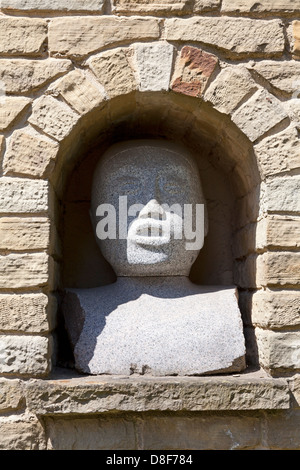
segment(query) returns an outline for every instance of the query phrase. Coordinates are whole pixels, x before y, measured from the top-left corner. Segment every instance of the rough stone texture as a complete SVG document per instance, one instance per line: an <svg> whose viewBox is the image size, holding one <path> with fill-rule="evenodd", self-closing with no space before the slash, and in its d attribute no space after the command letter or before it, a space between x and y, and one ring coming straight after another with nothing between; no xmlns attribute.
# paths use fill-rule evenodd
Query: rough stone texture
<svg viewBox="0 0 300 470"><path fill-rule="evenodd" d="M253 69L265 79L269 81L274 87L280 90L290 94L294 93L296 90L300 88L299 78L300 72L300 61L279 61L281 62L266 60L268 61L263 61L257 62L253 65Z"/></svg>
<svg viewBox="0 0 300 470"><path fill-rule="evenodd" d="M22 178L1 177L0 180L0 212L4 214L7 213L38 213L47 211L49 207L49 186L47 181L39 180L33 180Z"/></svg>
<svg viewBox="0 0 300 470"><path fill-rule="evenodd" d="M227 67L221 71L221 72L205 92L205 100L211 103L214 107L216 109L222 113L231 114L247 96L257 90L257 85L252 78L248 70L243 67Z"/></svg>
<svg viewBox="0 0 300 470"><path fill-rule="evenodd" d="M271 409L289 409L289 392L287 382L283 379L273 379L269 377L261 370L256 373L234 376L194 377L175 377L115 376L79 377L70 372L69 376L64 373L46 381L38 380L31 380L26 385L26 399L30 410L38 415L55 415L64 412L69 415L84 414L88 415L108 411L132 412L137 411L223 411Z"/></svg>
<svg viewBox="0 0 300 470"><path fill-rule="evenodd" d="M196 13L198 12L216 10L220 5L220 0L196 0L194 3L189 0L176 0L178 1L167 0L113 0L113 11L117 13L122 13L154 14L187 14L193 11Z"/></svg>
<svg viewBox="0 0 300 470"><path fill-rule="evenodd" d="M19 174L43 178L49 175L54 165L54 161L58 152L58 143L36 132L29 128L14 131L9 141L6 152L3 159L3 171L4 175L15 174Z"/></svg>
<svg viewBox="0 0 300 470"><path fill-rule="evenodd" d="M231 12L240 13L267 13L279 12L283 13L292 12L300 12L300 0L265 0L261 1L251 0L223 0L222 5L221 11L225 13Z"/></svg>
<svg viewBox="0 0 300 470"><path fill-rule="evenodd" d="M45 250L49 247L50 239L50 221L46 218L30 218L0 217L0 231L1 235L0 244L0 250L22 251L31 250Z"/></svg>
<svg viewBox="0 0 300 470"><path fill-rule="evenodd" d="M0 374L29 375L34 377L44 375L49 372L49 341L48 337L36 336L0 335Z"/></svg>
<svg viewBox="0 0 300 470"><path fill-rule="evenodd" d="M251 297L252 318L253 324L265 328L280 328L296 326L300 325L300 291L281 291L259 291L255 293Z"/></svg>
<svg viewBox="0 0 300 470"><path fill-rule="evenodd" d="M294 375L292 380L290 382L290 387L293 394L293 398L294 398L296 402L297 403L293 405L300 409L300 374L295 374L297 375Z"/></svg>
<svg viewBox="0 0 300 470"><path fill-rule="evenodd" d="M299 433L294 430L298 430L300 425L300 415L299 410L292 410L289 412L276 415L272 416L267 414L266 426L265 428L267 441L271 449L280 450L300 450L300 444Z"/></svg>
<svg viewBox="0 0 300 470"><path fill-rule="evenodd" d="M71 131L77 123L79 119L79 115L76 113L68 106L64 103L59 101L51 96L43 96L36 100L33 105L32 114L29 119L29 122L44 131L45 133L59 141L63 140L67 136L69 135Z"/></svg>
<svg viewBox="0 0 300 470"><path fill-rule="evenodd" d="M45 20L34 18L20 18L4 17L0 16L0 54L19 55L36 55L40 53L44 42L46 40L47 32L47 24Z"/></svg>
<svg viewBox="0 0 300 470"><path fill-rule="evenodd" d="M123 95L131 92L137 89L136 79L128 58L128 50L124 48L118 48L113 50L104 52L94 57L87 61L90 68L100 83L105 89L110 98L120 95Z"/></svg>
<svg viewBox="0 0 300 470"><path fill-rule="evenodd" d="M293 52L298 55L300 55L300 21L294 21L293 24L293 29L294 45Z"/></svg>
<svg viewBox="0 0 300 470"><path fill-rule="evenodd" d="M257 248L286 248L284 249L290 248L294 249L300 247L300 230L299 217L295 217L282 215L269 215L267 218L258 223L256 234Z"/></svg>
<svg viewBox="0 0 300 470"><path fill-rule="evenodd" d="M198 97L202 96L209 80L216 68L218 63L217 57L212 54L207 53L197 48L188 46L184 46L177 60L174 73L172 79L171 90L190 96Z"/></svg>
<svg viewBox="0 0 300 470"><path fill-rule="evenodd" d="M275 56L283 52L285 44L283 30L280 21L276 20L269 21L224 17L203 18L196 17L187 19L167 19L165 23L166 31L166 39L174 41L189 41L198 42L217 47L225 51L229 57L235 57L240 54L244 55L251 53L255 55L264 57Z"/></svg>
<svg viewBox="0 0 300 470"><path fill-rule="evenodd" d="M300 98L299 100L300 94L300 85L298 85L298 89L295 93L295 98L284 102L284 104L287 114L288 112L289 117L293 123L294 123L298 130L300 130Z"/></svg>
<svg viewBox="0 0 300 470"><path fill-rule="evenodd" d="M3 135L0 135L0 157L4 148L5 140L5 139Z"/></svg>
<svg viewBox="0 0 300 470"><path fill-rule="evenodd" d="M288 117L288 116L280 101L274 96L264 90L259 90L232 115L232 120L247 136L252 142L254 142L265 134L275 126Z"/></svg>
<svg viewBox="0 0 300 470"><path fill-rule="evenodd" d="M0 288L6 289L13 288L29 288L46 285L49 278L49 271L50 267L49 256L45 253L36 253L32 254L12 254L4 256L0 256Z"/></svg>
<svg viewBox="0 0 300 470"><path fill-rule="evenodd" d="M15 94L29 92L44 86L49 81L58 77L67 72L71 69L72 63L71 61L64 59L59 60L52 58L42 60L18 59L8 60L0 59L0 81L5 85L5 92Z"/></svg>
<svg viewBox="0 0 300 470"><path fill-rule="evenodd" d="M80 114L84 114L100 106L104 99L104 93L102 88L97 84L95 80L89 79L87 75L78 70L74 70L50 87L49 93L60 94L72 108Z"/></svg>
<svg viewBox="0 0 300 470"><path fill-rule="evenodd" d="M111 44L116 44L122 41L127 41L153 39L157 39L160 35L158 20L151 18L119 18L107 17L58 18L51 20L49 27L49 47L51 54L58 54L66 56L70 55L76 57L85 56L101 50L104 47Z"/></svg>
<svg viewBox="0 0 300 470"><path fill-rule="evenodd" d="M14 122L31 101L31 99L23 97L10 97L6 96L5 98L1 100L0 115L0 131L6 130L9 126L13 124Z"/></svg>
<svg viewBox="0 0 300 470"><path fill-rule="evenodd" d="M300 178L298 175L293 177L278 177L271 180L267 182L267 189L266 194L267 200L266 205L269 212L283 212L283 211L291 213L300 212L300 200L299 196L300 186Z"/></svg>
<svg viewBox="0 0 300 470"><path fill-rule="evenodd" d="M279 133L265 139L255 146L255 152L260 168L262 177L273 175L278 173L285 172L295 169L300 168L300 144L299 133L296 127L290 125L290 127Z"/></svg>
<svg viewBox="0 0 300 470"><path fill-rule="evenodd" d="M139 43L134 45L135 57L139 80L139 91L167 91L169 87L173 62L174 48L172 45L165 42L158 42L160 43L148 44Z"/></svg>
<svg viewBox="0 0 300 470"><path fill-rule="evenodd" d="M2 9L9 10L23 10L28 11L32 10L37 11L56 11L73 12L78 11L82 12L89 11L94 12L101 13L103 9L104 0L39 0L38 4L35 0L1 0L0 5Z"/></svg>
<svg viewBox="0 0 300 470"><path fill-rule="evenodd" d="M14 451L19 450L19 451L26 450L46 450L46 443L44 430L41 424L35 416L27 413L24 414L4 417L0 417L0 433L1 437L0 446L0 450L8 451L10 450Z"/></svg>
<svg viewBox="0 0 300 470"><path fill-rule="evenodd" d="M4 331L34 333L47 333L54 326L54 312L56 304L56 299L52 296L47 296L41 293L36 294L4 294L0 295L0 329L3 333Z"/></svg>
<svg viewBox="0 0 300 470"><path fill-rule="evenodd" d="M257 273L258 283L262 282L262 285L275 286L299 286L300 282L299 276L300 262L300 253L288 252L268 252L258 258L257 263Z"/></svg>
<svg viewBox="0 0 300 470"><path fill-rule="evenodd" d="M24 395L22 387L20 380L11 379L7 379L1 378L0 381L0 413L9 412L7 411L15 410L21 407L24 399Z"/></svg>
<svg viewBox="0 0 300 470"><path fill-rule="evenodd" d="M260 362L262 366L268 369L300 369L300 331L288 332L278 332L263 330L259 328L256 328L255 332L260 353Z"/></svg>

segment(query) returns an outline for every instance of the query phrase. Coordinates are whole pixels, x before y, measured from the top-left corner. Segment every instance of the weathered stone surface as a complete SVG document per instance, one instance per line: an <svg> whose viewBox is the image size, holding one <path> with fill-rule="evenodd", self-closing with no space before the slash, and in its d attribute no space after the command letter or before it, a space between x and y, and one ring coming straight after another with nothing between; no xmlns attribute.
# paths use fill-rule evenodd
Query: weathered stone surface
<svg viewBox="0 0 300 470"><path fill-rule="evenodd" d="M257 258L257 281L263 285L274 286L296 286L300 284L299 274L300 266L300 253L288 252L268 252Z"/></svg>
<svg viewBox="0 0 300 470"><path fill-rule="evenodd" d="M248 70L243 67L227 67L221 71L221 72L205 92L205 100L209 102L219 111L226 114L231 114L245 98L257 89L257 85L252 78Z"/></svg>
<svg viewBox="0 0 300 470"><path fill-rule="evenodd" d="M49 247L50 233L50 221L46 218L30 218L0 217L0 232L1 236L0 241L0 250L22 251L25 250L45 250Z"/></svg>
<svg viewBox="0 0 300 470"><path fill-rule="evenodd" d="M300 140L298 131L296 127L290 125L290 127L279 133L263 140L255 146L255 152L260 168L262 177L264 177L295 169L300 168Z"/></svg>
<svg viewBox="0 0 300 470"><path fill-rule="evenodd" d="M157 39L160 33L158 20L153 18L119 18L106 16L104 17L94 17L70 18L66 17L53 19L50 23L49 28L49 47L51 54L58 54L66 56L84 56L99 51L104 47L111 44L116 44L122 41L127 41L153 39Z"/></svg>
<svg viewBox="0 0 300 470"><path fill-rule="evenodd" d="M0 288L6 289L13 288L21 288L42 286L48 283L50 263L49 256L45 253L35 253L33 254L11 254L4 256L0 256Z"/></svg>
<svg viewBox="0 0 300 470"><path fill-rule="evenodd" d="M0 180L0 213L36 213L43 212L48 210L49 188L48 182L41 180L33 180L22 178L1 177Z"/></svg>
<svg viewBox="0 0 300 470"><path fill-rule="evenodd" d="M41 11L56 11L73 12L78 11L82 12L87 11L101 13L103 9L104 0L40 0L37 2L34 0L1 0L0 5L2 9L9 10L23 10L28 11L32 10Z"/></svg>
<svg viewBox="0 0 300 470"><path fill-rule="evenodd" d="M3 135L0 135L0 156L4 148L5 139Z"/></svg>
<svg viewBox="0 0 300 470"><path fill-rule="evenodd" d="M270 215L258 224L258 228L256 232L257 243L257 247L262 248L268 247L269 248L273 247L290 248L298 248L300 245L300 221L299 217L295 217L282 215Z"/></svg>
<svg viewBox="0 0 300 470"><path fill-rule="evenodd" d="M285 211L291 213L300 212L300 200L299 196L300 186L300 176L295 176L293 177L278 177L271 180L267 181L266 190L266 207L269 212L281 212Z"/></svg>
<svg viewBox="0 0 300 470"><path fill-rule="evenodd" d="M228 56L235 57L240 54L251 54L264 57L277 55L283 52L285 44L283 30L280 21L276 20L269 21L226 17L195 17L187 19L167 19L165 23L167 40L200 42L209 45L217 47L227 52Z"/></svg>
<svg viewBox="0 0 300 470"><path fill-rule="evenodd" d="M126 94L137 89L136 79L132 68L129 62L128 53L127 49L123 48L119 48L107 51L96 56L87 61L90 68L93 72L100 83L105 89L109 97L113 97Z"/></svg>
<svg viewBox="0 0 300 470"><path fill-rule="evenodd" d="M300 295L299 291L285 291L281 290L279 291L258 291L251 296L252 318L253 324L265 328L280 328L300 325Z"/></svg>
<svg viewBox="0 0 300 470"><path fill-rule="evenodd" d="M265 0L257 2L256 0L223 0L222 7L221 11L226 13L230 12L243 13L269 13L271 14L275 12L287 13L288 12L300 12L300 0Z"/></svg>
<svg viewBox="0 0 300 470"><path fill-rule="evenodd" d="M42 60L16 59L10 60L0 59L0 82L4 84L6 93L12 93L12 94L28 92L45 85L49 81L58 77L70 70L72 65L71 61L64 59L59 60L52 58Z"/></svg>
<svg viewBox="0 0 300 470"><path fill-rule="evenodd" d="M300 129L300 83L298 86L298 90L295 91L295 98L287 101L283 103L284 106L289 117L294 124L297 128L299 131Z"/></svg>
<svg viewBox="0 0 300 470"><path fill-rule="evenodd" d="M281 413L272 415L266 414L265 435L270 449L279 450L300 450L300 437L298 432L297 432L300 426L300 414L299 410L292 410L287 413Z"/></svg>
<svg viewBox="0 0 300 470"><path fill-rule="evenodd" d="M292 332L279 332L263 330L257 327L255 331L260 355L260 362L262 366L271 369L300 369L300 332L296 331Z"/></svg>
<svg viewBox="0 0 300 470"><path fill-rule="evenodd" d="M295 374L290 382L290 388L293 394L293 396L296 401L296 407L299 408L300 408L300 374Z"/></svg>
<svg viewBox="0 0 300 470"><path fill-rule="evenodd" d="M36 417L27 413L25 414L4 417L0 417L0 432L1 438L0 445L0 449L5 451L10 450L14 451L19 450L46 450L46 441L43 427Z"/></svg>
<svg viewBox="0 0 300 470"><path fill-rule="evenodd" d="M123 13L154 14L186 14L194 11L195 13L205 11L209 11L217 9L220 5L220 0L196 0L194 3L189 0L179 0L175 1L169 0L138 0L113 0L113 11L117 13Z"/></svg>
<svg viewBox="0 0 300 470"><path fill-rule="evenodd" d="M0 295L0 330L4 331L34 333L46 333L51 329L54 323L54 311L56 306L56 302L54 296L47 296L41 293L36 294L4 294Z"/></svg>
<svg viewBox="0 0 300 470"><path fill-rule="evenodd" d="M49 175L54 165L54 161L58 151L58 143L45 136L40 134L29 128L24 128L26 129L16 130L10 137L6 152L3 159L3 171L4 175L16 174L20 174L38 177L42 178Z"/></svg>
<svg viewBox="0 0 300 470"><path fill-rule="evenodd" d="M218 63L217 57L194 47L184 46L180 53L175 66L175 70L172 79L171 89L174 91L191 96L198 97L202 96L209 80L215 70Z"/></svg>
<svg viewBox="0 0 300 470"><path fill-rule="evenodd" d="M150 44L139 43L134 45L135 54L135 58L139 79L139 87L140 91L167 91L169 88L172 66L173 62L174 48L172 45L165 42L159 42L157 43L148 43Z"/></svg>
<svg viewBox="0 0 300 470"><path fill-rule="evenodd" d="M34 102L31 115L28 121L42 130L47 134L59 141L63 140L67 136L69 135L71 131L77 123L79 119L79 115L72 110L69 106L64 103L59 101L51 96L43 96Z"/></svg>
<svg viewBox="0 0 300 470"><path fill-rule="evenodd" d="M43 44L46 39L47 33L47 24L45 20L34 18L28 18L6 17L0 16L0 54L19 55L35 55L40 53Z"/></svg>
<svg viewBox="0 0 300 470"><path fill-rule="evenodd" d="M90 78L85 74L78 70L70 72L70 73L56 82L49 90L50 93L59 94L63 97L72 108L80 114L85 114L95 108L99 107L104 100L104 92L94 79Z"/></svg>
<svg viewBox="0 0 300 470"><path fill-rule="evenodd" d="M0 378L0 413L9 411L20 408L22 404L24 397L21 381L19 380Z"/></svg>
<svg viewBox="0 0 300 470"><path fill-rule="evenodd" d="M10 97L6 96L5 98L1 100L0 115L0 131L6 130L9 126L13 124L16 119L20 114L28 105L31 101L31 99L23 97Z"/></svg>
<svg viewBox="0 0 300 470"><path fill-rule="evenodd" d="M300 62L298 61L274 61L269 60L257 62L253 65L253 69L264 78L270 82L273 86L280 90L290 94L294 93L299 88Z"/></svg>
<svg viewBox="0 0 300 470"><path fill-rule="evenodd" d="M18 374L36 376L45 375L49 370L49 341L48 337L36 336L0 335L0 374Z"/></svg>
<svg viewBox="0 0 300 470"><path fill-rule="evenodd" d="M265 134L275 126L288 117L288 116L280 101L274 96L269 93L265 90L258 90L255 94L232 115L232 120L252 142L254 142Z"/></svg>
<svg viewBox="0 0 300 470"><path fill-rule="evenodd" d="M293 29L294 45L293 52L298 55L300 54L300 21L294 21L293 24Z"/></svg>
<svg viewBox="0 0 300 470"><path fill-rule="evenodd" d="M29 409L38 415L48 415L59 414L63 412L73 415L80 414L92 414L97 412L114 411L201 411L279 409L289 409L289 393L287 381L280 379L271 379L261 372L239 376L189 377L168 377L160 378L156 377L118 376L77 377L71 374L68 376L64 374L55 378L46 381L38 380L32 380L28 382L26 396Z"/></svg>

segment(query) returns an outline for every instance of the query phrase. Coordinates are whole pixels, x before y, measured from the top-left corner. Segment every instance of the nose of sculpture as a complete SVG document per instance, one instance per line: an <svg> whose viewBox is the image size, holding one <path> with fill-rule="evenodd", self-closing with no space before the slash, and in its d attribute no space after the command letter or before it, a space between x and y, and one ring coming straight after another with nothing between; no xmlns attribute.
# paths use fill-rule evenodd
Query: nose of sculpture
<svg viewBox="0 0 300 470"><path fill-rule="evenodd" d="M156 199L151 199L143 208L140 212L138 218L148 218L158 220L165 220L166 218L165 210L164 209L159 203Z"/></svg>

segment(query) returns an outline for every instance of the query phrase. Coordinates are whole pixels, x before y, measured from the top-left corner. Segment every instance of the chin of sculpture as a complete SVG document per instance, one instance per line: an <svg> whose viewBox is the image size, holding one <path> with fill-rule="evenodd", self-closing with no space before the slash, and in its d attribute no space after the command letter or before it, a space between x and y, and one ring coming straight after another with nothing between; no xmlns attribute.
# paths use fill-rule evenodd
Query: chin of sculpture
<svg viewBox="0 0 300 470"><path fill-rule="evenodd" d="M201 249L208 231L205 200L203 194L198 170L191 156L183 149L163 141L134 141L112 146L101 159L95 171L92 190L91 207L91 219L98 243L103 255L115 270L117 277L116 282L107 286L90 289L68 289L64 297L63 308L66 325L73 348L76 368L82 373L130 375L134 373L160 376L173 375L199 375L238 372L245 368L245 345L241 315L238 307L236 287L200 286L189 281L189 272ZM105 225L98 217L112 210L106 221L107 232L102 230ZM128 216L124 219L124 201Z"/></svg>

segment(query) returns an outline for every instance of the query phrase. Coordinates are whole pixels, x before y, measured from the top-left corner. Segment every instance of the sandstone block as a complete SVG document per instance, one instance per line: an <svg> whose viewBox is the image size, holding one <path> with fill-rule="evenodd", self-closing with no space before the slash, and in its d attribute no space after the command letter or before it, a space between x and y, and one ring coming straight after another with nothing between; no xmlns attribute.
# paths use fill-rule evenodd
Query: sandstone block
<svg viewBox="0 0 300 470"><path fill-rule="evenodd" d="M202 96L209 80L216 68L218 63L217 57L212 54L207 53L197 48L188 46L184 46L177 60L174 73L172 78L171 89L176 92L182 93L191 96L198 97Z"/></svg>
<svg viewBox="0 0 300 470"><path fill-rule="evenodd" d="M199 42L222 49L228 57L235 57L238 55L252 54L255 56L262 56L265 58L269 56L277 56L283 52L285 43L284 38L283 29L280 21L276 20L269 21L227 17L194 17L186 19L177 18L173 19L166 19L165 26L165 39L173 41L180 41L184 42L188 41Z"/></svg>
<svg viewBox="0 0 300 470"><path fill-rule="evenodd" d="M45 375L49 370L49 341L48 337L36 336L0 335L0 374L18 374L36 376Z"/></svg>
<svg viewBox="0 0 300 470"><path fill-rule="evenodd" d="M0 217L0 232L1 236L0 243L0 250L22 251L23 250L45 250L49 247L50 233L50 221L46 218L32 218Z"/></svg>
<svg viewBox="0 0 300 470"><path fill-rule="evenodd" d="M47 211L49 207L49 186L47 182L43 180L33 180L22 178L1 177L0 180L0 213L38 213Z"/></svg>
<svg viewBox="0 0 300 470"><path fill-rule="evenodd" d="M24 396L22 388L21 380L8 379L2 378L0 380L0 411L1 413L10 411L16 409L20 408Z"/></svg>
<svg viewBox="0 0 300 470"><path fill-rule="evenodd" d="M139 89L142 91L168 91L170 82L174 51L174 47L172 45L165 42L159 42L157 43L151 43L147 44L141 43L135 44L134 48L135 52L135 58L139 79Z"/></svg>
<svg viewBox="0 0 300 470"><path fill-rule="evenodd" d="M6 17L0 16L0 54L19 55L36 55L40 53L44 42L46 40L47 32L47 24L45 20L34 18Z"/></svg>
<svg viewBox="0 0 300 470"><path fill-rule="evenodd" d="M179 0L175 1L169 0L143 0L139 1L135 0L113 0L113 11L117 13L130 13L147 14L151 15L156 14L187 14L192 12L197 13L205 11L210 11L219 8L220 4L220 0L195 0L194 4L189 0Z"/></svg>
<svg viewBox="0 0 300 470"><path fill-rule="evenodd" d="M51 96L43 96L34 102L32 110L32 114L29 119L29 122L44 131L45 133L59 141L63 140L67 136L69 135L71 131L77 123L79 119L79 115L72 110L69 106L64 103L57 100Z"/></svg>
<svg viewBox="0 0 300 470"><path fill-rule="evenodd" d="M295 374L297 375L294 375L292 380L290 383L290 387L294 397L296 401L296 407L299 408L300 408L300 374Z"/></svg>
<svg viewBox="0 0 300 470"><path fill-rule="evenodd" d="M45 253L34 253L32 254L11 254L4 256L0 256L0 288L4 289L15 288L31 288L46 285L50 276L50 272L53 268L50 261L49 256Z"/></svg>
<svg viewBox="0 0 300 470"><path fill-rule="evenodd" d="M296 61L286 61L280 62L268 60L266 61L256 62L253 68L260 75L267 80L276 88L287 93L291 94L300 88L299 84L300 66L300 62Z"/></svg>
<svg viewBox="0 0 300 470"><path fill-rule="evenodd" d="M46 450L46 442L44 430L41 424L35 415L24 414L4 417L0 417L0 431L1 437L0 446L0 450L10 450L14 451L19 450Z"/></svg>
<svg viewBox="0 0 300 470"><path fill-rule="evenodd" d="M13 124L14 122L24 109L28 106L31 101L31 99L23 97L10 97L6 96L5 98L1 100L0 115L0 131L6 130L9 126Z"/></svg>
<svg viewBox="0 0 300 470"><path fill-rule="evenodd" d="M231 12L240 13L268 13L281 12L283 13L292 12L292 13L300 11L300 0L266 0L258 2L255 0L223 0L222 7L221 11L227 13Z"/></svg>
<svg viewBox="0 0 300 470"><path fill-rule="evenodd" d="M282 290L278 291L271 291L258 291L252 295L250 301L252 308L252 320L254 325L264 328L287 328L300 325L300 295L299 291L286 291Z"/></svg>
<svg viewBox="0 0 300 470"><path fill-rule="evenodd" d="M295 95L296 96L297 94L297 98L292 99L285 102L284 101L284 106L289 117L294 124L297 128L299 131L300 127L300 98L299 100L300 95L300 85L299 86L298 84L299 90L296 90Z"/></svg>
<svg viewBox="0 0 300 470"><path fill-rule="evenodd" d="M123 95L131 92L137 89L137 82L132 68L129 62L128 53L127 49L122 48L118 48L111 51L107 51L96 56L87 61L90 68L100 83L105 89L107 93L111 98L119 95Z"/></svg>
<svg viewBox="0 0 300 470"><path fill-rule="evenodd" d="M290 213L299 212L300 210L300 200L299 196L300 186L300 176L295 176L293 177L278 177L271 180L267 181L266 192L266 207L269 212L281 212L285 211Z"/></svg>
<svg viewBox="0 0 300 470"><path fill-rule="evenodd" d="M268 252L257 258L257 281L258 285L279 286L298 286L300 282L299 276L300 264L300 253L290 252Z"/></svg>
<svg viewBox="0 0 300 470"><path fill-rule="evenodd" d="M95 80L89 79L86 74L78 70L71 72L67 75L56 82L49 90L50 93L56 93L61 95L73 109L80 114L84 114L99 106L104 101L104 92Z"/></svg>
<svg viewBox="0 0 300 470"><path fill-rule="evenodd" d="M252 142L254 142L265 134L271 129L288 117L288 116L280 101L274 96L264 90L258 90L255 94L232 115L232 120Z"/></svg>
<svg viewBox="0 0 300 470"><path fill-rule="evenodd" d="M54 79L69 71L72 65L71 61L64 59L56 60L58 59L49 58L51 59L39 60L14 59L10 60L0 59L0 81L5 87L6 93L16 94L29 92L43 86L53 79Z"/></svg>
<svg viewBox="0 0 300 470"><path fill-rule="evenodd" d="M271 370L278 369L300 369L300 332L296 331L292 332L279 332L263 330L257 327L255 331L257 340L261 365L266 368Z"/></svg>
<svg viewBox="0 0 300 470"><path fill-rule="evenodd" d="M123 41L127 41L153 39L159 38L160 33L158 20L153 18L120 18L105 16L101 17L67 17L54 19L50 22L49 29L49 48L52 55L57 54L65 56L72 56L79 57L86 56L95 52L100 51L103 47Z"/></svg>
<svg viewBox="0 0 300 470"><path fill-rule="evenodd" d="M293 52L298 55L300 54L300 21L294 21L293 24L293 31L294 45Z"/></svg>
<svg viewBox="0 0 300 470"><path fill-rule="evenodd" d="M3 159L3 171L4 175L15 174L20 174L42 178L49 175L54 165L54 161L58 151L58 143L49 138L40 134L29 128L14 131L9 141L6 152Z"/></svg>
<svg viewBox="0 0 300 470"><path fill-rule="evenodd" d="M269 137L263 140L255 146L255 152L260 168L262 177L264 177L291 170L300 168L300 141L297 128L291 125L290 127L279 133L274 136Z"/></svg>
<svg viewBox="0 0 300 470"><path fill-rule="evenodd" d="M205 100L209 102L219 111L226 114L231 114L247 96L253 93L258 88L247 69L234 67L227 67L221 71L221 72L205 92Z"/></svg>
<svg viewBox="0 0 300 470"><path fill-rule="evenodd" d="M87 11L101 13L103 9L104 0L73 0L69 1L65 0L40 0L37 2L34 0L1 0L1 8L6 10L19 11L17 10L34 11L55 11L74 12L78 11L82 12Z"/></svg>
<svg viewBox="0 0 300 470"><path fill-rule="evenodd" d="M56 302L54 296L47 296L41 293L36 294L4 294L0 295L0 330L4 331L34 333L46 333L53 327L54 321L54 313L56 306Z"/></svg>
<svg viewBox="0 0 300 470"><path fill-rule="evenodd" d="M300 245L300 221L299 217L295 217L282 215L268 215L268 217L264 219L257 224L256 237L256 246L259 248L286 248L284 249L293 248L298 248Z"/></svg>
<svg viewBox="0 0 300 470"><path fill-rule="evenodd" d="M265 435L270 449L279 450L299 450L300 446L300 439L299 434L297 431L300 426L300 414L299 410L291 410L290 412L282 414L266 414L265 431Z"/></svg>

